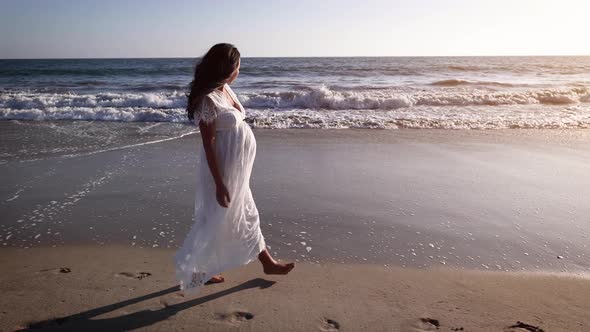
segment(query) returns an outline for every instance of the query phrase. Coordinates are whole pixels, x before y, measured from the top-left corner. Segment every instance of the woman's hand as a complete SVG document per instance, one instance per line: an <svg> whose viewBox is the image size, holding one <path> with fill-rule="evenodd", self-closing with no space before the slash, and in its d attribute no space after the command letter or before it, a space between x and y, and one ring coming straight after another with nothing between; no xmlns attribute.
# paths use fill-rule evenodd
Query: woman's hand
<svg viewBox="0 0 590 332"><path fill-rule="evenodd" d="M229 193L225 185L223 184L219 184L218 186L217 184L216 195L217 201L222 207L226 207L227 208L230 201L230 198Z"/></svg>

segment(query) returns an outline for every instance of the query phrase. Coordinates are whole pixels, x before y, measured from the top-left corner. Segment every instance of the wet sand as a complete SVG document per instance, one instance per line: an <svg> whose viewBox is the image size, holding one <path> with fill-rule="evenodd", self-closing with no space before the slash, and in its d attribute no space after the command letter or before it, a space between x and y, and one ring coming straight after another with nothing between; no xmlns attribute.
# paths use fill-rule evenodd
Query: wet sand
<svg viewBox="0 0 590 332"><path fill-rule="evenodd" d="M0 330L67 331L126 331L136 329L148 331L225 331L229 330L252 331L488 331L587 331L590 327L590 300L590 279L523 273L466 271L441 268L420 269L378 266L373 264L324 264L300 263L289 276L265 276L257 263L225 273L226 283L205 286L195 297L185 298L179 295L178 287L173 278L172 249L133 248L117 246L65 246L53 248L6 248L0 251L1 273Z"/></svg>
<svg viewBox="0 0 590 332"><path fill-rule="evenodd" d="M251 185L261 216L263 232L273 253L284 258L305 262L370 263L408 267L444 266L488 270L553 271L581 274L590 268L590 250L588 246L590 205L586 203L590 194L590 133L586 131L532 130L474 131L429 130L256 130L258 149ZM11 123L3 122L2 129L4 163L0 167L2 181L0 239L1 246L24 248L95 244L150 248L178 248L190 226L195 184L194 165L201 160L196 154L200 139L189 126L115 123L97 125L94 135L117 133L111 140L100 138L102 150L92 146L85 128L93 127L88 123L59 123L51 127L26 122L27 130L10 130ZM34 160L25 159L37 140L46 142L44 136L60 143L62 135L68 138L65 145L44 147L45 154L34 153ZM71 126L82 138L73 140ZM70 147L67 152L59 152L62 146ZM173 140L174 133L186 136Z"/></svg>

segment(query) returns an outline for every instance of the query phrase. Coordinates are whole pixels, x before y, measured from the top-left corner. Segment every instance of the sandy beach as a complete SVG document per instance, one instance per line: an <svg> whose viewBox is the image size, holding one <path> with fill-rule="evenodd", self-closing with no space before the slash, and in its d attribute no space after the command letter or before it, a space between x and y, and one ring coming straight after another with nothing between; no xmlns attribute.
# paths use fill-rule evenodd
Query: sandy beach
<svg viewBox="0 0 590 332"><path fill-rule="evenodd" d="M417 267L436 265L493 270L584 272L590 268L588 243L590 206L586 198L590 196L590 150L588 132L583 130L518 130L478 131L420 130L257 130L258 149L250 186L261 215L263 232L272 251L280 257L306 262L373 263ZM2 122L4 164L0 165L2 177L0 245L21 247L97 244L163 248L177 248L190 227L196 182L194 174L195 164L201 161L196 152L200 139L191 126L164 124L58 122L54 123ZM173 134L163 134L166 130L186 136L175 139Z"/></svg>
<svg viewBox="0 0 590 332"><path fill-rule="evenodd" d="M425 330L458 331L582 331L589 329L590 295L588 237L590 208L586 199L590 194L588 131L581 130L255 130L258 150L251 186L261 215L263 233L274 256L298 262L295 272L287 277L266 277L256 263L226 274L227 283L208 286L196 298L186 299L176 295L172 256L190 226L195 182L192 170L200 158L195 153L200 140L191 127L182 124L0 121L2 142L0 250L2 331L35 327L77 330L127 330L137 328L149 330L225 330L229 328L256 331L371 330L416 331Z"/></svg>
<svg viewBox="0 0 590 332"><path fill-rule="evenodd" d="M1 290L2 331L27 329L46 331L124 331L138 329L149 331L223 331L230 330L253 331L569 331L587 331L590 326L589 280L573 277L500 272L480 272L433 268L429 269L389 268L372 264L322 264L300 263L289 277L265 276L257 263L226 273L226 283L206 286L200 294L192 298L182 298L173 279L172 249L145 249L113 246L67 246L55 248L2 249L0 257L3 268Z"/></svg>

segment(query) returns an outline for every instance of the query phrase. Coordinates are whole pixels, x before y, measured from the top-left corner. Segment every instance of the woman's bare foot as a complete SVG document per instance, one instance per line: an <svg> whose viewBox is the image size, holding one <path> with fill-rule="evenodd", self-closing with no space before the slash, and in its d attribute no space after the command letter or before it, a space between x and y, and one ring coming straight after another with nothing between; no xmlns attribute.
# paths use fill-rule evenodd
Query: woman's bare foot
<svg viewBox="0 0 590 332"><path fill-rule="evenodd" d="M263 270L265 274L286 275L295 267L294 263L289 263L285 264L279 263L273 259L269 252L265 249L260 253L258 257L261 262L263 266Z"/></svg>
<svg viewBox="0 0 590 332"><path fill-rule="evenodd" d="M211 284L224 282L224 278L223 276L219 274L214 276L205 283L207 284Z"/></svg>
<svg viewBox="0 0 590 332"><path fill-rule="evenodd" d="M294 263L289 263L285 264L277 263L275 262L274 264L270 265L263 265L263 270L265 274L274 275L272 274L279 275L285 275L289 273L294 267Z"/></svg>

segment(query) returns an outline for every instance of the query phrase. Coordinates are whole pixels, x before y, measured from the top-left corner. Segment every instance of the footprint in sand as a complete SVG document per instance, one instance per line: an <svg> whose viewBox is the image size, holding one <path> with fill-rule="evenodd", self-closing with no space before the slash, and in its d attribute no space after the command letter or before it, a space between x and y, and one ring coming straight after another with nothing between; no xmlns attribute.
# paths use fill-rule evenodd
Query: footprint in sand
<svg viewBox="0 0 590 332"><path fill-rule="evenodd" d="M67 267L59 267L61 268L48 269L44 269L37 272L52 272L57 274L60 273L70 273L71 271L71 269Z"/></svg>
<svg viewBox="0 0 590 332"><path fill-rule="evenodd" d="M440 323L437 319L427 318L420 318L414 319L409 321L403 326L402 331L414 332L431 331L436 331L440 328Z"/></svg>
<svg viewBox="0 0 590 332"><path fill-rule="evenodd" d="M233 324L237 324L246 321L250 320L254 318L254 314L244 311L234 311L236 312L224 313L217 313L216 315L216 319L219 320L229 323Z"/></svg>
<svg viewBox="0 0 590 332"><path fill-rule="evenodd" d="M122 272L115 275L120 276L128 278L136 279L140 280L145 278L151 276L151 273L147 272L129 273L131 272Z"/></svg>
<svg viewBox="0 0 590 332"><path fill-rule="evenodd" d="M340 325L337 321L327 318L323 318L321 327L320 328L321 331L332 332L334 332L339 331L340 327Z"/></svg>
<svg viewBox="0 0 590 332"><path fill-rule="evenodd" d="M544 332L544 330L539 327L524 323L525 322L517 321L517 323L508 327L505 331L506 332L522 332L526 331L531 332Z"/></svg>

